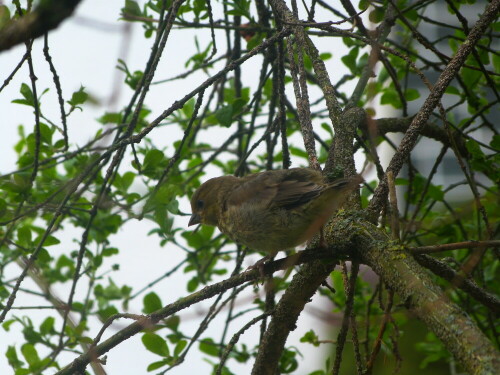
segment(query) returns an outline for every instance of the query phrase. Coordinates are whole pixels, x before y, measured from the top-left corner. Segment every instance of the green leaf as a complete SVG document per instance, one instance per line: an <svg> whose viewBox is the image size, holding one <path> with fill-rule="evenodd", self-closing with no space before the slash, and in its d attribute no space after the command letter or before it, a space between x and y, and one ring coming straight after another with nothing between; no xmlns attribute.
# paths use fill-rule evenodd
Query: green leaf
<svg viewBox="0 0 500 375"><path fill-rule="evenodd" d="M179 208L178 210L179 204L179 203L176 199L172 199L166 206L166 208L169 212L173 214L178 214L179 212Z"/></svg>
<svg viewBox="0 0 500 375"><path fill-rule="evenodd" d="M321 127L329 133L332 138L333 136L333 131L332 126L326 123L321 123Z"/></svg>
<svg viewBox="0 0 500 375"><path fill-rule="evenodd" d="M194 0L193 3L193 11L195 15L198 18L200 16L201 12L206 10L206 1L204 0Z"/></svg>
<svg viewBox="0 0 500 375"><path fill-rule="evenodd" d="M55 332L54 328L55 320L53 317L48 317L41 323L40 328L40 333L43 335L47 335Z"/></svg>
<svg viewBox="0 0 500 375"><path fill-rule="evenodd" d="M438 186L430 184L428 191L429 196L433 199L437 201L442 201L444 198L444 193L441 186Z"/></svg>
<svg viewBox="0 0 500 375"><path fill-rule="evenodd" d="M4 216L7 212L7 203L4 199L0 198L0 218Z"/></svg>
<svg viewBox="0 0 500 375"><path fill-rule="evenodd" d="M371 5L371 1L367 0L360 0L358 6L359 9L361 10L365 10Z"/></svg>
<svg viewBox="0 0 500 375"><path fill-rule="evenodd" d="M496 134L497 135L493 135L492 139L489 145L493 148L499 151L500 151L500 135ZM0 210L1 213L1 208ZM1 204L0 206L1 207Z"/></svg>
<svg viewBox="0 0 500 375"><path fill-rule="evenodd" d="M55 149L59 149L63 148L66 144L66 141L65 143L64 139L60 139L55 142L57 143L54 143L54 147Z"/></svg>
<svg viewBox="0 0 500 375"><path fill-rule="evenodd" d="M198 40L198 39L195 35L194 39L194 43L196 47L198 53L195 54L188 59L185 64L185 68L192 64L193 68L197 68L201 66L206 60L211 49L213 44L212 42L208 43L208 44L204 50L200 50ZM193 101L193 110L194 108L194 99ZM189 117L192 115L186 116Z"/></svg>
<svg viewBox="0 0 500 375"><path fill-rule="evenodd" d="M493 54L492 57L492 62L494 69L496 72L500 71L500 56L496 55L498 54Z"/></svg>
<svg viewBox="0 0 500 375"><path fill-rule="evenodd" d="M417 99L421 96L420 95L419 91L415 89L410 88L405 91L405 97L407 101L412 101Z"/></svg>
<svg viewBox="0 0 500 375"><path fill-rule="evenodd" d="M321 60L326 61L332 58L333 54L328 52L324 52L319 55L319 56Z"/></svg>
<svg viewBox="0 0 500 375"><path fill-rule="evenodd" d="M233 114L238 115L244 108L247 102L248 101L244 98L236 98L233 102L232 104L233 108Z"/></svg>
<svg viewBox="0 0 500 375"><path fill-rule="evenodd" d="M133 182L135 178L136 174L132 172L125 172L127 173L123 174L122 179L125 190L126 190L130 187Z"/></svg>
<svg viewBox="0 0 500 375"><path fill-rule="evenodd" d="M265 38L265 34L263 33L258 32L250 38L247 43L247 50L250 50L256 47L262 43L263 42Z"/></svg>
<svg viewBox="0 0 500 375"><path fill-rule="evenodd" d="M60 244L60 240L53 236L49 235L45 240L43 244L44 247L51 246L55 245ZM40 236L36 238L35 243L37 243L41 240L42 236Z"/></svg>
<svg viewBox="0 0 500 375"><path fill-rule="evenodd" d="M181 109L182 112L186 118L190 118L193 114L194 113L195 101L193 97L192 99L188 100Z"/></svg>
<svg viewBox="0 0 500 375"><path fill-rule="evenodd" d="M119 250L116 248L104 248L102 252L102 256L108 257L109 256L115 255L119 253Z"/></svg>
<svg viewBox="0 0 500 375"><path fill-rule="evenodd" d="M169 184L165 183L160 188L147 202L148 208L155 208L159 205L167 205L175 198L177 190L173 184Z"/></svg>
<svg viewBox="0 0 500 375"><path fill-rule="evenodd" d="M187 346L187 340L180 340L175 347L174 352L174 357L178 357L186 346Z"/></svg>
<svg viewBox="0 0 500 375"><path fill-rule="evenodd" d="M34 103L35 103L33 94L30 87L26 84L22 83L20 90L21 95L25 98L23 99L18 99L12 100L12 103L21 104L30 106L34 107Z"/></svg>
<svg viewBox="0 0 500 375"><path fill-rule="evenodd" d="M477 142L472 139L469 139L466 143L466 147L467 149L471 154L474 158L480 159L484 158L484 154L480 147L480 146Z"/></svg>
<svg viewBox="0 0 500 375"><path fill-rule="evenodd" d="M356 62L359 52L359 47L355 47L350 50L348 54L341 57L341 61L349 68L352 73L354 73L357 71Z"/></svg>
<svg viewBox="0 0 500 375"><path fill-rule="evenodd" d="M33 106L34 102L34 97L30 87L26 84L24 82L21 86L21 87L20 91L24 98L32 103Z"/></svg>
<svg viewBox="0 0 500 375"><path fill-rule="evenodd" d="M461 94L457 87L453 86L448 86L445 91L445 93L453 95L457 95L460 96Z"/></svg>
<svg viewBox="0 0 500 375"><path fill-rule="evenodd" d="M296 358L297 353L294 351L288 349L284 349L280 359L279 368L281 372L287 374L287 373L291 373L297 369L298 367L298 362Z"/></svg>
<svg viewBox="0 0 500 375"><path fill-rule="evenodd" d="M78 107L79 109L79 105L83 104L87 101L89 96L85 91L85 87L81 86L79 90L74 92L73 93L71 98L67 103L71 105L73 107Z"/></svg>
<svg viewBox="0 0 500 375"><path fill-rule="evenodd" d="M41 248L38 254L38 258L39 262L43 263L47 263L51 261L53 259L45 248Z"/></svg>
<svg viewBox="0 0 500 375"><path fill-rule="evenodd" d="M483 73L480 71L469 69L462 69L461 74L465 87L472 87L477 84Z"/></svg>
<svg viewBox="0 0 500 375"><path fill-rule="evenodd" d="M227 105L220 108L216 111L215 116L219 123L221 125L225 127L230 127L231 123L232 123L233 111L233 107L232 103Z"/></svg>
<svg viewBox="0 0 500 375"><path fill-rule="evenodd" d="M5 354L5 355L8 360L9 365L14 369L17 369L22 367L23 366L23 362L19 360L17 355L16 348L13 346L8 346L8 348Z"/></svg>
<svg viewBox="0 0 500 375"><path fill-rule="evenodd" d="M21 227L17 230L18 234L18 238L22 245L29 246L32 244L32 236L30 227L29 227L25 225Z"/></svg>
<svg viewBox="0 0 500 375"><path fill-rule="evenodd" d="M10 12L8 7L4 5L1 5L0 8L0 31L10 20Z"/></svg>
<svg viewBox="0 0 500 375"><path fill-rule="evenodd" d="M156 293L152 292L151 292L144 297L143 302L144 307L143 310L144 313L149 314L162 308L162 303L160 298Z"/></svg>
<svg viewBox="0 0 500 375"><path fill-rule="evenodd" d="M155 354L165 357L169 356L169 350L165 339L153 333L147 332L142 337L142 341L147 350Z"/></svg>
<svg viewBox="0 0 500 375"><path fill-rule="evenodd" d="M31 184L30 183L30 176L24 173L16 173L11 177L12 179L12 183L10 184L8 183L3 186L10 190L11 190L15 192L22 193L27 192L30 188Z"/></svg>
<svg viewBox="0 0 500 375"><path fill-rule="evenodd" d="M291 155L297 156L303 158L307 160L308 159L308 155L306 151L305 151L301 148L293 147L295 146L291 146L289 147Z"/></svg>
<svg viewBox="0 0 500 375"><path fill-rule="evenodd" d="M419 15L418 13L415 9L411 9L407 11L404 14L407 18L413 21L417 21L419 19Z"/></svg>
<svg viewBox="0 0 500 375"><path fill-rule="evenodd" d="M165 320L164 319L165 326L172 330L172 331L176 332L180 323L180 317L176 315L172 315L174 316L171 316Z"/></svg>
<svg viewBox="0 0 500 375"><path fill-rule="evenodd" d="M136 1L130 0L126 0L125 3L125 7L122 8L122 13L124 14L128 14L138 16L142 16L142 14L141 9Z"/></svg>
<svg viewBox="0 0 500 375"><path fill-rule="evenodd" d="M251 21L250 8L250 1L248 0L235 0L233 1L227 1L226 4L230 7L226 14L232 15L241 16L246 18Z"/></svg>
<svg viewBox="0 0 500 375"><path fill-rule="evenodd" d="M304 334L304 335L300 340L300 342L303 342L310 343L317 347L318 345L319 347L319 341L318 337L313 330L309 330L309 331Z"/></svg>
<svg viewBox="0 0 500 375"><path fill-rule="evenodd" d="M111 317L112 316L118 313L118 310L113 306L108 306L110 307L103 308L98 310L97 313L100 319L101 319L104 321Z"/></svg>
<svg viewBox="0 0 500 375"><path fill-rule="evenodd" d="M385 10L381 7L375 7L374 10L369 13L369 20L374 23L380 23L383 19L385 14Z"/></svg>
<svg viewBox="0 0 500 375"><path fill-rule="evenodd" d="M157 369L165 366L170 364L172 362L168 359L162 359L164 360L154 362L148 365L147 370L149 372L153 371Z"/></svg>
<svg viewBox="0 0 500 375"><path fill-rule="evenodd" d="M147 152L147 153L144 159L143 167L144 169L153 168L155 167L163 160L164 156L163 152L157 149L152 149Z"/></svg>
<svg viewBox="0 0 500 375"><path fill-rule="evenodd" d="M96 120L102 124L109 124L107 123L119 124L122 120L122 114L120 113L108 112L105 114Z"/></svg>
<svg viewBox="0 0 500 375"><path fill-rule="evenodd" d="M14 323L18 321L14 319L10 319L12 320L8 320L2 323L2 328L6 331L8 332L10 330L10 326ZM4 291L6 291L5 287L1 286L0 285L0 289L2 292L2 298L5 298L9 296L10 294L7 290L7 294L4 293Z"/></svg>
<svg viewBox="0 0 500 375"><path fill-rule="evenodd" d="M37 365L40 361L37 351L34 345L30 344L25 344L21 346L21 351L24 357L30 366L31 367L36 367Z"/></svg>
<svg viewBox="0 0 500 375"><path fill-rule="evenodd" d="M200 351L206 354L211 356L218 357L219 355L219 351L218 347L211 338L207 338L202 340L201 339L199 346Z"/></svg>
<svg viewBox="0 0 500 375"><path fill-rule="evenodd" d="M165 206L164 205L160 205L156 207L154 214L154 219L155 221L159 226L163 234L167 235L170 234L173 224L173 218L172 218L168 216L168 212Z"/></svg>
<svg viewBox="0 0 500 375"><path fill-rule="evenodd" d="M40 123L40 129L41 141L42 141L47 144L50 145L52 144L52 136L54 132L49 126L44 123Z"/></svg>
<svg viewBox="0 0 500 375"><path fill-rule="evenodd" d="M304 67L305 67L307 71L311 71L312 69L312 62L310 58L307 54L304 53L303 56Z"/></svg>
<svg viewBox="0 0 500 375"><path fill-rule="evenodd" d="M73 270L75 265L73 260L72 260L65 255L63 253L58 259L55 266L57 267L55 268L61 271L62 271L63 268L67 268L70 270L71 274Z"/></svg>
<svg viewBox="0 0 500 375"><path fill-rule="evenodd" d="M127 172L122 175L117 175L113 183L113 185L117 187L121 192L126 192L133 182L135 178L136 174L133 172L128 171L130 172Z"/></svg>
<svg viewBox="0 0 500 375"><path fill-rule="evenodd" d="M187 286L188 293L189 292L194 292L197 288L199 284L199 280L197 276L194 277L188 281Z"/></svg>
<svg viewBox="0 0 500 375"><path fill-rule="evenodd" d="M126 79L125 78L125 82L131 89L135 90L139 85L142 79L144 74L142 71L137 70L132 73L133 74L128 75Z"/></svg>
<svg viewBox="0 0 500 375"><path fill-rule="evenodd" d="M399 97L395 91L391 89L387 89L382 95L380 100L381 104L386 105L392 105L393 107L398 109L402 107L401 104Z"/></svg>

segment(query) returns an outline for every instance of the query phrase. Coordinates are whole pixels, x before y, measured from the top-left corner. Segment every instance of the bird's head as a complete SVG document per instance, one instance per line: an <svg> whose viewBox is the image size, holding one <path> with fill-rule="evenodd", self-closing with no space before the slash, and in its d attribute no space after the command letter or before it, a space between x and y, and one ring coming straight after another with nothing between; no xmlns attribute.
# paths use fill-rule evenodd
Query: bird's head
<svg viewBox="0 0 500 375"><path fill-rule="evenodd" d="M239 179L233 176L224 176L222 177L212 178L201 185L195 192L191 198L191 204L192 214L188 225L203 224L217 226L220 211L224 202L224 198L231 190Z"/></svg>

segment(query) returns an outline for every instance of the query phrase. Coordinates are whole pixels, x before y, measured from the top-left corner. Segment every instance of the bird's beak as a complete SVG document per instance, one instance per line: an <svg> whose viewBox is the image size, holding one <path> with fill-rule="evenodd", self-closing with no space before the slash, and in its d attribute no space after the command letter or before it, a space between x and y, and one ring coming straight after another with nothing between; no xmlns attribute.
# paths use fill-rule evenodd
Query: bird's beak
<svg viewBox="0 0 500 375"><path fill-rule="evenodd" d="M191 226L196 224L200 224L201 222L201 216L197 213L193 213L189 221L188 226Z"/></svg>

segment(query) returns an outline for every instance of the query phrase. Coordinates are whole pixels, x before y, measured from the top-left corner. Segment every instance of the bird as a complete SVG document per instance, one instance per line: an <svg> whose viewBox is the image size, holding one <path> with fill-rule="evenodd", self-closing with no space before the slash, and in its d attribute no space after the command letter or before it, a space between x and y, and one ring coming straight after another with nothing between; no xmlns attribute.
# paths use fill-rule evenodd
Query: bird
<svg viewBox="0 0 500 375"><path fill-rule="evenodd" d="M292 169L271 170L240 177L230 175L213 178L208 180L197 188L190 201L192 212L188 225L202 224L216 226L233 241L246 246L253 250L266 253L274 257L279 251L293 248L309 240L320 231L329 218L337 211L350 193L358 188L363 179L359 175L349 178L341 178L331 182L326 182L321 172L310 168L290 168Z"/></svg>

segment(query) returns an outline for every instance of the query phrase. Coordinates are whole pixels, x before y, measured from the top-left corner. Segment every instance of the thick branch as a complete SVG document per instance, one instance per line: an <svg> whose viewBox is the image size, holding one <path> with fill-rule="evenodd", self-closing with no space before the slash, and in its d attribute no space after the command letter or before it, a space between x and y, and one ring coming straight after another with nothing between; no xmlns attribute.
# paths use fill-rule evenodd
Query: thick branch
<svg viewBox="0 0 500 375"><path fill-rule="evenodd" d="M376 125L376 129L377 133L383 135L392 132L398 132L405 133L409 128L413 120L413 117L403 117L401 118L381 118L373 120ZM450 137L444 128L442 128L435 124L430 122L424 122L421 127L420 134L440 142L444 145L451 147ZM454 133L455 141L457 144L460 154L464 157L468 157L469 154L465 146L465 141L459 133ZM368 123L366 120L362 125L368 132L365 134L372 134L368 129Z"/></svg>
<svg viewBox="0 0 500 375"><path fill-rule="evenodd" d="M310 301L311 297L315 294L316 290L334 268L334 264L325 264L324 262L316 260L302 267L299 272L295 275L285 293L277 305L270 324L260 344L258 354L252 370L252 375L272 375L276 374L279 361L287 338L290 332L296 328L296 324L298 317L303 310L306 303Z"/></svg>
<svg viewBox="0 0 500 375"><path fill-rule="evenodd" d="M449 266L441 261L433 257L422 254L414 256L417 262L439 276L450 282L453 286L458 288L469 294L473 298L485 306L497 315L500 314L500 300L494 295L481 288L472 280L465 278L463 274L459 274Z"/></svg>
<svg viewBox="0 0 500 375"><path fill-rule="evenodd" d="M6 50L16 45L41 36L51 30L56 28L62 21L70 16L81 0L52 0L50 1L41 1L36 9L17 20L13 20L4 27L0 32L0 51Z"/></svg>
<svg viewBox="0 0 500 375"><path fill-rule="evenodd" d="M333 230L327 230L327 238L329 244L336 248L341 248L347 244L356 249L362 262L370 266L405 303L409 310L417 316L443 343L461 365L471 374L495 374L500 365L500 357L498 352L470 318L463 312L461 308L452 302L448 298L410 254L400 246L391 246L391 242L385 232L368 222L359 220L344 220ZM345 240L350 237L350 241Z"/></svg>
<svg viewBox="0 0 500 375"><path fill-rule="evenodd" d="M342 123L342 131L337 132L334 140L333 147L330 148L325 168L325 173L332 173L336 174L337 170L342 171L347 176L352 176L356 175L356 172L354 160L353 140L356 129L360 127L366 120L366 113L363 109L356 107L352 107L340 115L340 120Z"/></svg>

